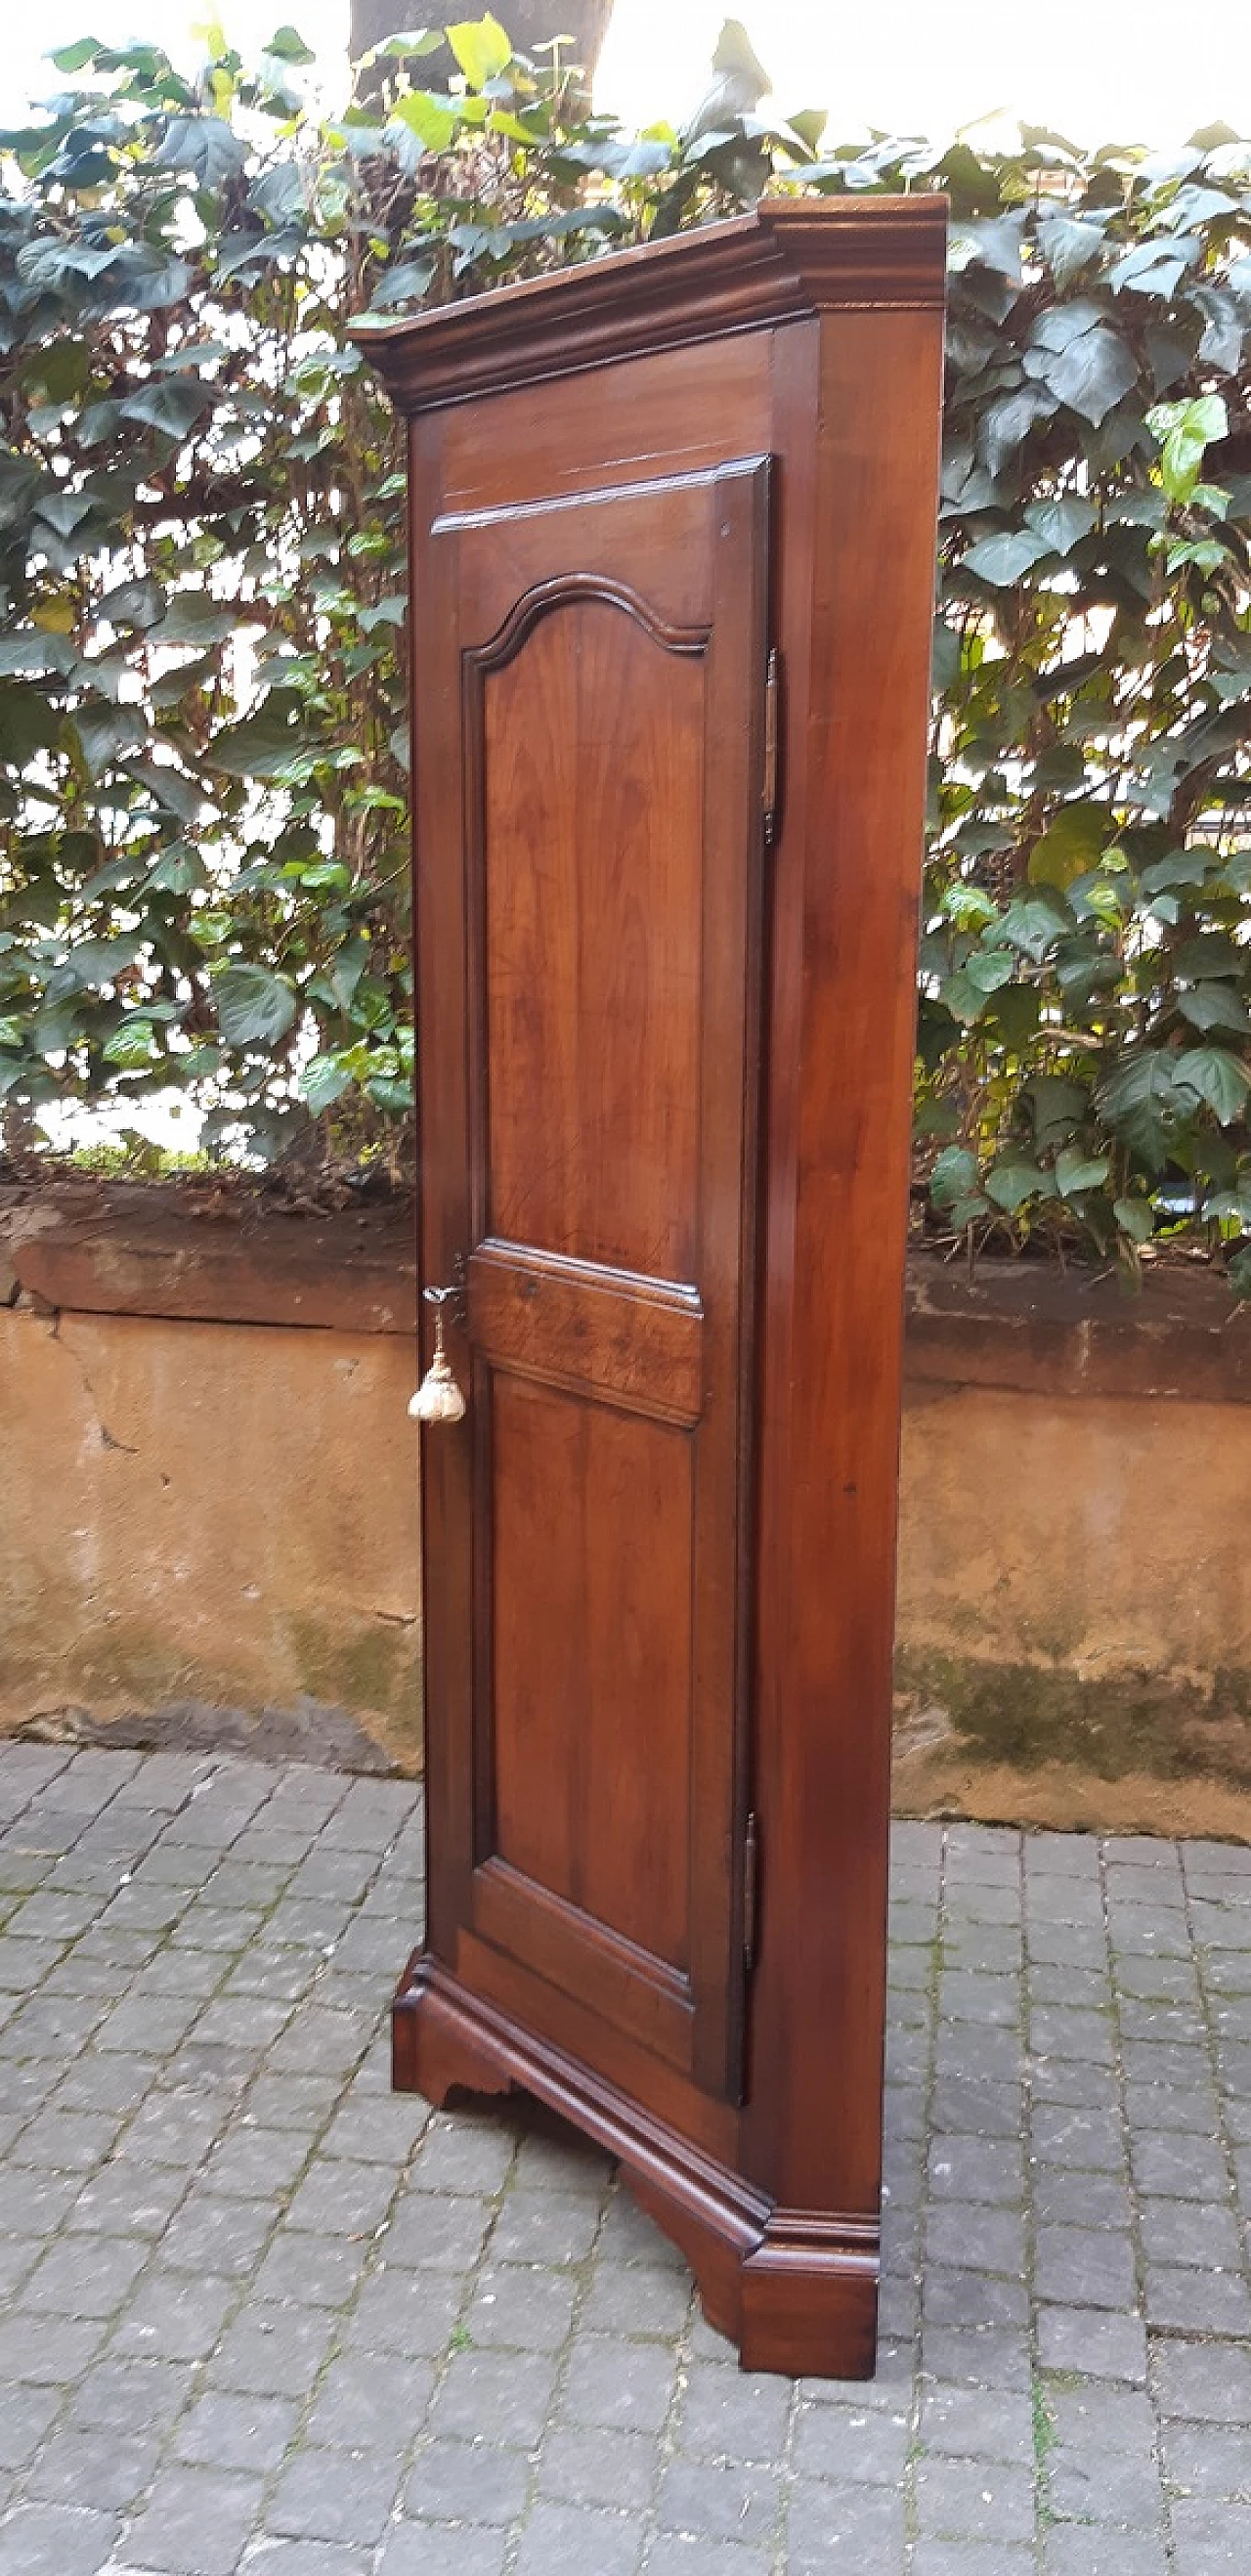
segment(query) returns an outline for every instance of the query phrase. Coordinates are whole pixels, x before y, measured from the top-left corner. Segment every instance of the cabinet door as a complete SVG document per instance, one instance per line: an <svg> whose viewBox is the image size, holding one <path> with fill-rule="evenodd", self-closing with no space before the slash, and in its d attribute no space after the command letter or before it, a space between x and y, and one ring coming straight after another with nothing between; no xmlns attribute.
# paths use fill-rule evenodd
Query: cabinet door
<svg viewBox="0 0 1251 2576"><path fill-rule="evenodd" d="M430 1283L466 1264L467 1314L448 1342L470 1398L465 1424L423 1433L433 1947L455 1963L462 1928L544 1980L557 2038L562 1994L717 2095L737 2097L741 2071L750 1493L768 564L768 461L749 457L710 471L437 517L415 546L423 1274Z"/></svg>

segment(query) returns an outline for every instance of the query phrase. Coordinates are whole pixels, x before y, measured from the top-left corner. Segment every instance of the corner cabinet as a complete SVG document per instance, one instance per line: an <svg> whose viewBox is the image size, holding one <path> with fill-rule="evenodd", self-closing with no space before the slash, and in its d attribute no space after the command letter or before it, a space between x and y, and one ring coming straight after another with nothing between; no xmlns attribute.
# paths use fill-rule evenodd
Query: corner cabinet
<svg viewBox="0 0 1251 2576"><path fill-rule="evenodd" d="M859 2376L873 2369L877 2293L891 1676L901 1313L940 397L945 209L928 199L767 203L753 215L359 335L409 424L421 1272L439 1355L422 1447L430 1878L428 1928L394 2005L395 2082L441 2101L452 2088L526 2088L602 2143L693 2265L707 2313L753 2368Z"/></svg>

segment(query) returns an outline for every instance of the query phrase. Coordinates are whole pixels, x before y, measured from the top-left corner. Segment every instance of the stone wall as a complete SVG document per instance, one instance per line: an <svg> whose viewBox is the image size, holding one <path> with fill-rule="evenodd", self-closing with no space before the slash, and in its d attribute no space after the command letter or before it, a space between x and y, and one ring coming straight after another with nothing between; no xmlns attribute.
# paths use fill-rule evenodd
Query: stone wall
<svg viewBox="0 0 1251 2576"><path fill-rule="evenodd" d="M61 1188L0 1201L0 1464L5 1482L0 1581L0 1730L146 1717L185 1703L285 1712L313 1737L354 1719L404 1768L420 1760L420 1646L416 1435L404 1411L413 1376L414 1289L409 1219L386 1209L329 1219L278 1217L204 1191ZM1158 1273L1140 1298L1023 1264L952 1269L922 1258L909 1277L899 1579L897 1801L905 1809L1251 1834L1251 1582L1246 1527L1251 1478L1251 1324L1206 1277Z"/></svg>

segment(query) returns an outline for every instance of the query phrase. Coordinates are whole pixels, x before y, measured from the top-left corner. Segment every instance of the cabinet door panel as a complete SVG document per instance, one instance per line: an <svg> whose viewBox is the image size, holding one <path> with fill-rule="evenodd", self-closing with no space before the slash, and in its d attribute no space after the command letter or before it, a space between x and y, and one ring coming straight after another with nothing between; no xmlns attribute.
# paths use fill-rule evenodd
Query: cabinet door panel
<svg viewBox="0 0 1251 2576"><path fill-rule="evenodd" d="M433 1621L427 1710L432 1770L460 1796L459 1926L550 1983L555 2036L564 1994L716 2094L738 2093L742 2029L741 1834L748 1717L745 1582L749 1503L767 575L768 463L752 458L712 471L517 508L439 517L418 554L417 749L450 745L452 691L459 697L461 753L455 789L418 835L421 920L448 923L461 902L460 934L422 958L422 1005L451 1023L439 977L463 973L463 1174L423 1136L423 1235L446 1245L466 1208L468 1265L469 1473L444 1476L426 1540L427 1586L474 1605L464 1649L444 1618ZM439 1064L440 1103L457 1099L451 1059Z"/></svg>

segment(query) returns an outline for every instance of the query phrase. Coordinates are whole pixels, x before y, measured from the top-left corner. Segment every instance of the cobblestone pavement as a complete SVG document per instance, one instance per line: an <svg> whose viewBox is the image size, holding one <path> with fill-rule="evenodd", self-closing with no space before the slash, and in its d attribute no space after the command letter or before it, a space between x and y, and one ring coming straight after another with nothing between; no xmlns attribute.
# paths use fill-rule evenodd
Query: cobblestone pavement
<svg viewBox="0 0 1251 2576"><path fill-rule="evenodd" d="M619 2189L606 2160L515 2108L437 2116L388 2092L384 2033L389 1987L415 1925L421 1853L417 1796L407 1786L216 1758L8 1747L0 1764L0 2576L622 2576L1163 2576L1251 2569L1251 1850L903 1825L896 1830L887 2269L880 2376L867 2388L744 2377L695 2311L685 2268Z"/></svg>

